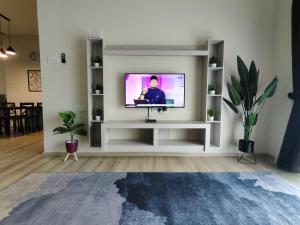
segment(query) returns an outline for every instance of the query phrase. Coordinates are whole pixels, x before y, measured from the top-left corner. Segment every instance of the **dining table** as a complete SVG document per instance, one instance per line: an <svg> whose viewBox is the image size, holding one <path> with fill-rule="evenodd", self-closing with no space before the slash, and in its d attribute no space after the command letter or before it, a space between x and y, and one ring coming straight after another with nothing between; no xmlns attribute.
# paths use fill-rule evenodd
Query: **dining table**
<svg viewBox="0 0 300 225"><path fill-rule="evenodd" d="M37 126L32 129L33 132L36 128L41 131L42 125L42 106L10 106L8 107L0 107L0 135L3 135L3 127L5 132L6 136L10 136L11 134L11 121L12 121L17 124L13 124L14 126L14 132L16 132L24 134L25 132L24 124L23 123L25 119L30 119L34 120L36 124L33 126Z"/></svg>

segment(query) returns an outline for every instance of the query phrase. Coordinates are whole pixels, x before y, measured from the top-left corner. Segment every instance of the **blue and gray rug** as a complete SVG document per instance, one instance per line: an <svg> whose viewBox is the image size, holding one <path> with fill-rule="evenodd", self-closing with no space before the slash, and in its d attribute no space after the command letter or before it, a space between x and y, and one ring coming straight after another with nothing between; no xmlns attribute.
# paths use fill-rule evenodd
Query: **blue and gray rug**
<svg viewBox="0 0 300 225"><path fill-rule="evenodd" d="M33 173L15 184L0 192L0 225L146 225L277 225L295 225L300 224L300 191L286 183L276 176L270 173L54 173L50 174L44 173Z"/></svg>

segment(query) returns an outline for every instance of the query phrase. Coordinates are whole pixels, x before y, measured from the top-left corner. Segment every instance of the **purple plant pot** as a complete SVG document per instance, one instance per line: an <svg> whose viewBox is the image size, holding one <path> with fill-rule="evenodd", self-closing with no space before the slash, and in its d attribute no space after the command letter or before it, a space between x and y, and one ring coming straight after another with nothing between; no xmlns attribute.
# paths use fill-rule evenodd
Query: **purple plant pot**
<svg viewBox="0 0 300 225"><path fill-rule="evenodd" d="M78 147L78 140L73 140L73 142L70 140L65 142L67 152L69 153L73 153L77 151Z"/></svg>

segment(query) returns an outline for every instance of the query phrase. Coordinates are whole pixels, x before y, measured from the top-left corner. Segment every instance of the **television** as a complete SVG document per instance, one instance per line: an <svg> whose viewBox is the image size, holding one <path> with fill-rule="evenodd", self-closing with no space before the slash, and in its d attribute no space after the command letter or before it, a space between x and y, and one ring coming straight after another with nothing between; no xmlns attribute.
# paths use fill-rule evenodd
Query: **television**
<svg viewBox="0 0 300 225"><path fill-rule="evenodd" d="M125 108L145 108L149 107L166 108L185 108L185 73L124 73L125 93Z"/></svg>

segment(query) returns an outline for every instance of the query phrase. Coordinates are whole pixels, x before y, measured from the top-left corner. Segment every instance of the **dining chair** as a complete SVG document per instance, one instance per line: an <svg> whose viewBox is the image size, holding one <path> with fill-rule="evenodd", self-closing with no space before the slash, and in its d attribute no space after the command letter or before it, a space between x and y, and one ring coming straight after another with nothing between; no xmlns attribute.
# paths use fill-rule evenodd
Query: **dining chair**
<svg viewBox="0 0 300 225"><path fill-rule="evenodd" d="M36 123L36 127L39 131L43 129L43 107L42 102L37 102L37 107L35 111L36 115L35 119Z"/></svg>
<svg viewBox="0 0 300 225"><path fill-rule="evenodd" d="M2 108L1 127L1 132L2 130L2 123L4 126L7 137L8 136L10 135L11 125L11 121L13 125L13 130L15 134L17 132L19 127L17 126L19 117L18 116L15 102L3 102L2 104Z"/></svg>
<svg viewBox="0 0 300 225"><path fill-rule="evenodd" d="M20 105L20 121L19 119L21 129L23 134L26 132L33 132L35 129L35 117L34 113L35 109L34 104L33 102L21 102Z"/></svg>

